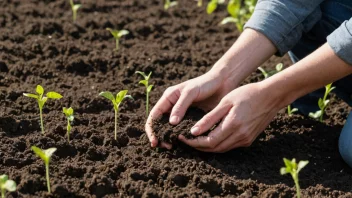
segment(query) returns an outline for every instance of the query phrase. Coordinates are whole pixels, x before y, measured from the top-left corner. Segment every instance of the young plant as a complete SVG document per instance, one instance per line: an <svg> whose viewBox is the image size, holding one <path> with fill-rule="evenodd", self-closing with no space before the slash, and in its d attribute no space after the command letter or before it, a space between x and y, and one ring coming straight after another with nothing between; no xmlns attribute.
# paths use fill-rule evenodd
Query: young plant
<svg viewBox="0 0 352 198"><path fill-rule="evenodd" d="M44 93L44 90L42 86L41 85L37 85L36 90L37 94L25 93L23 93L24 96L36 99L38 103L40 114L40 122L42 133L42 134L46 133L44 131L43 119L42 115L42 111L43 107L47 100L48 99L59 99L63 96L56 92L48 92L45 97L43 97Z"/></svg>
<svg viewBox="0 0 352 198"><path fill-rule="evenodd" d="M165 10L167 10L171 7L173 7L177 5L179 3L176 1L172 1L172 2L169 0L165 0L164 7Z"/></svg>
<svg viewBox="0 0 352 198"><path fill-rule="evenodd" d="M119 109L119 106L123 100L123 99L128 98L132 99L134 98L130 95L126 95L128 91L129 90L123 90L118 93L117 94L115 99L114 95L110 92L106 91L107 92L101 92L99 95L104 97L109 100L112 101L115 112L115 140L117 140L117 117Z"/></svg>
<svg viewBox="0 0 352 198"><path fill-rule="evenodd" d="M70 0L70 3L72 11L73 20L75 23L77 16L77 12L78 10L81 6L81 4L74 4L73 0Z"/></svg>
<svg viewBox="0 0 352 198"><path fill-rule="evenodd" d="M129 34L129 31L125 30L115 30L110 28L106 28L106 30L110 31L110 32L114 38L116 42L116 45L115 50L118 51L119 47L119 41L121 37Z"/></svg>
<svg viewBox="0 0 352 198"><path fill-rule="evenodd" d="M69 142L70 140L70 133L72 126L71 128L71 123L74 119L73 112L74 114L74 110L71 107L67 109L65 106L63 109L63 113L65 114L67 121L67 138Z"/></svg>
<svg viewBox="0 0 352 198"><path fill-rule="evenodd" d="M216 9L218 5L218 4L222 4L226 1L224 0L212 0L208 3L207 8L207 14L209 14L209 15L213 13Z"/></svg>
<svg viewBox="0 0 352 198"><path fill-rule="evenodd" d="M295 157L291 161L285 158L284 159L285 167L282 167L280 170L281 175L284 175L290 173L294 181L296 188L296 192L297 198L300 198L300 188L299 183L298 174L302 168L303 168L310 162L308 161L300 161L297 165Z"/></svg>
<svg viewBox="0 0 352 198"><path fill-rule="evenodd" d="M289 116L292 116L294 112L297 112L299 110L297 108L293 108L292 110L291 105L288 105L287 110Z"/></svg>
<svg viewBox="0 0 352 198"><path fill-rule="evenodd" d="M47 188L49 193L51 193L50 183L49 172L49 164L52 154L58 149L54 148L50 148L45 150L43 150L35 146L32 146L31 148L37 156L41 158L44 162L46 170L46 174Z"/></svg>
<svg viewBox="0 0 352 198"><path fill-rule="evenodd" d="M329 104L330 100L327 100L327 97L330 92L334 89L335 89L335 87L331 87L332 85L332 83L331 83L325 86L325 93L323 98L319 98L318 102L319 110L314 113L313 112L309 113L309 117L313 118L314 119L319 119L320 122L323 122L323 116L327 106Z"/></svg>
<svg viewBox="0 0 352 198"><path fill-rule="evenodd" d="M1 198L5 198L6 191L13 192L16 190L16 185L15 181L11 180L9 180L7 175L1 175L0 178L0 184Z"/></svg>
<svg viewBox="0 0 352 198"><path fill-rule="evenodd" d="M227 6L227 10L230 15L230 16L223 19L220 23L222 25L229 23L235 23L236 27L242 33L244 24L248 21L254 11L255 6L257 2L257 0L244 0L243 3L244 1L243 5L241 0L230 0Z"/></svg>
<svg viewBox="0 0 352 198"><path fill-rule="evenodd" d="M148 76L143 72L138 71L135 73L137 73L143 76L144 78L144 80L139 81L139 84L143 84L146 88L146 115L148 118L149 110L149 93L151 92L153 85L149 85L149 80L152 73L151 71L148 75Z"/></svg>
<svg viewBox="0 0 352 198"><path fill-rule="evenodd" d="M261 71L265 78L266 79L281 71L282 71L283 67L283 65L284 64L280 63L276 65L275 70L269 71L268 72L263 69L262 67L257 67L259 68L257 69Z"/></svg>

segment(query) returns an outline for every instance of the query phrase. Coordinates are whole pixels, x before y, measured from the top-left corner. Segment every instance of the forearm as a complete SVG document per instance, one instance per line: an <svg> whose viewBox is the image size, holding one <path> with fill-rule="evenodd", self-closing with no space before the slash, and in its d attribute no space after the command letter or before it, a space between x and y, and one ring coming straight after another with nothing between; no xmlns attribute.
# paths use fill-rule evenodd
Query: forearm
<svg viewBox="0 0 352 198"><path fill-rule="evenodd" d="M289 104L298 98L304 95L322 87L328 84L344 77L352 73L352 66L345 62L336 55L328 44L325 44L314 52L294 65L275 75L263 81L264 89L270 91L276 99L276 105L281 108Z"/></svg>
<svg viewBox="0 0 352 198"><path fill-rule="evenodd" d="M211 70L219 75L223 79L235 86L237 86L263 63L273 55L277 51L275 47L271 41L262 34L254 30L250 29L246 29L237 40L233 45L221 58L214 66Z"/></svg>

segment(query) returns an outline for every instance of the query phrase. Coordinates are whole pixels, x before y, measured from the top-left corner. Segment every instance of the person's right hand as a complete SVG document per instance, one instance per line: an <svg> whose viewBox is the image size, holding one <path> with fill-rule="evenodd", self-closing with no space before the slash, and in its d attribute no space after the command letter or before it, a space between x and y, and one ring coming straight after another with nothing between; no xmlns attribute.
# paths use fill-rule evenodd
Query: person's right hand
<svg viewBox="0 0 352 198"><path fill-rule="evenodd" d="M150 113L146 123L145 128L147 135L151 143L152 148L158 146L158 138L154 135L152 127L152 121L160 117L165 113L169 112L170 116L169 120L170 124L177 125L183 118L188 108L192 105L199 107L205 111L209 111L213 109L225 95L234 89L238 86L226 81L223 77L210 70L210 71L203 75L174 86L168 88L153 108ZM171 145L163 142L159 145L166 148L171 149Z"/></svg>

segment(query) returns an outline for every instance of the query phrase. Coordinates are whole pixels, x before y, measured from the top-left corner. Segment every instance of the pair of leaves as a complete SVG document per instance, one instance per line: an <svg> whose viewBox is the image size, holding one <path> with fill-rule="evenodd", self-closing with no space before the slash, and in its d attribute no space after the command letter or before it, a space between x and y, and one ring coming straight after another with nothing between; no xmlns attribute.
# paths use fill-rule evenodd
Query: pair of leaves
<svg viewBox="0 0 352 198"><path fill-rule="evenodd" d="M283 67L283 65L284 64L280 63L276 65L275 70L274 70L267 72L266 72L264 68L260 67L258 67L258 70L260 70L264 76L265 78L266 79L275 74L281 71L282 71Z"/></svg>
<svg viewBox="0 0 352 198"><path fill-rule="evenodd" d="M71 122L74 120L74 115L73 117L74 109L73 111L72 107L66 108L67 107L63 107L63 112L68 120Z"/></svg>
<svg viewBox="0 0 352 198"><path fill-rule="evenodd" d="M139 84L142 84L146 87L147 93L150 93L151 89L152 91L153 85L149 85L149 80L152 73L151 71L147 76L144 72L138 71L135 72L143 76L144 78L144 80L139 81Z"/></svg>
<svg viewBox="0 0 352 198"><path fill-rule="evenodd" d="M2 190L4 189L10 192L14 192L16 189L16 185L15 181L11 180L9 180L7 175L1 175L0 178L0 189Z"/></svg>
<svg viewBox="0 0 352 198"><path fill-rule="evenodd" d="M281 176L282 175L289 173L293 175L297 176L301 169L302 169L310 162L308 161L300 161L297 165L295 157L291 161L285 158L283 159L285 166L280 169Z"/></svg>
<svg viewBox="0 0 352 198"><path fill-rule="evenodd" d="M116 99L114 96L111 92L108 91L102 92L98 95L105 97L105 98L111 100L114 106L114 108L117 112L120 104L123 100L123 99L128 98L132 99L134 98L130 95L127 95L128 90L123 90L121 91L116 94Z"/></svg>
<svg viewBox="0 0 352 198"><path fill-rule="evenodd" d="M216 9L218 4L220 4L224 3L224 0L212 0L208 3L207 8L207 14L212 14Z"/></svg>
<svg viewBox="0 0 352 198"><path fill-rule="evenodd" d="M32 146L31 148L37 156L41 158L44 162L46 164L48 164L50 161L52 154L58 149L54 148L50 148L45 150L43 150L35 146Z"/></svg>
<svg viewBox="0 0 352 198"><path fill-rule="evenodd" d="M43 97L44 93L44 89L41 85L37 85L36 90L37 94L27 93L23 93L24 96L36 99L37 100L40 107L41 108L43 107L46 102L48 98L51 99L59 99L63 97L63 96L56 92L48 92L46 95L46 97Z"/></svg>
<svg viewBox="0 0 352 198"><path fill-rule="evenodd" d="M70 0L70 4L73 11L73 12L77 12L77 11L81 6L81 4L74 4L73 0Z"/></svg>
<svg viewBox="0 0 352 198"><path fill-rule="evenodd" d="M167 10L171 7L173 7L177 5L179 3L176 1L172 1L172 2L169 0L165 0L164 9Z"/></svg>
<svg viewBox="0 0 352 198"><path fill-rule="evenodd" d="M122 29L124 30L117 30L109 28L106 28L106 30L110 31L110 32L116 40L120 39L121 37L129 34L129 31Z"/></svg>

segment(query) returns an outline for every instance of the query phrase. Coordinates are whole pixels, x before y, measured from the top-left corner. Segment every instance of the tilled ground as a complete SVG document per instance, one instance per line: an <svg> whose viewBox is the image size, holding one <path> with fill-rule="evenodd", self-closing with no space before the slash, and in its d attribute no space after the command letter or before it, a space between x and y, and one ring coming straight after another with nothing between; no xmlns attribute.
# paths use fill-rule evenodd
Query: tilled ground
<svg viewBox="0 0 352 198"><path fill-rule="evenodd" d="M350 109L334 96L328 111L328 118L324 124L298 115L290 117L281 112L251 147L238 149L224 154L202 153L180 144L174 150L151 149L144 133L145 111L144 87L137 84L141 78L134 71L153 71L152 82L155 86L151 94L151 105L155 103L167 87L200 75L207 71L233 43L239 35L233 25L217 26L226 13L225 7L221 6L215 14L208 16L205 12L205 7L199 8L194 1L180 0L178 6L165 11L160 0L82 0L83 7L79 10L77 23L72 23L69 1L15 0L2 0L0 6L0 174L7 174L18 183L18 191L8 193L8 197L193 197L235 196L250 197L292 197L295 192L291 178L279 174L283 157L310 160L309 164L300 174L303 195L309 197L352 197L352 172L344 163L338 153L337 141L345 119ZM36 84L40 84L48 91L57 91L65 97L57 101L48 101L44 109L45 136L40 133L38 108L35 101L21 95L25 92L34 92ZM111 103L97 94L106 90L115 92L127 88L135 100L125 100L121 106L119 117L118 142L113 139L114 115ZM57 151L53 157L50 167L52 194L46 194L45 171L42 161L37 158L30 149L33 144L41 148L57 147ZM65 138L66 122L61 108L71 106L75 109L75 119L70 143ZM131 34L121 39L119 52L113 51L115 44L109 32L104 29L109 27L129 30ZM269 68L283 61L287 67L291 62L286 58L271 58L263 67ZM257 71L246 82L255 82L263 78Z"/></svg>

